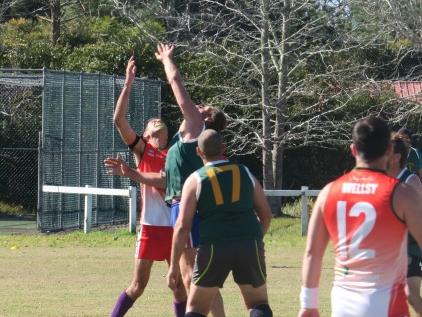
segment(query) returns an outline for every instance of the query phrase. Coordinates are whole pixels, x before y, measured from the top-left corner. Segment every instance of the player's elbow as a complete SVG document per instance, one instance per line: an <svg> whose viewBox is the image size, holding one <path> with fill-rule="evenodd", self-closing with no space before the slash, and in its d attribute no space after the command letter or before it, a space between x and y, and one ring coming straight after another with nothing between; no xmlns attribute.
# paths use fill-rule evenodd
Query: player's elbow
<svg viewBox="0 0 422 317"><path fill-rule="evenodd" d="M181 83L181 77L179 73L180 72L174 71L167 74L167 79L169 83L171 86L178 85Z"/></svg>
<svg viewBox="0 0 422 317"><path fill-rule="evenodd" d="M305 250L304 257L304 258L310 260L308 261L314 260L312 261L318 260L322 260L323 254L324 254L324 250L315 246L307 246Z"/></svg>
<svg viewBox="0 0 422 317"><path fill-rule="evenodd" d="M270 226L271 221L271 217L264 217L266 218L261 218L260 221L262 227L264 231L264 233L266 233Z"/></svg>
<svg viewBox="0 0 422 317"><path fill-rule="evenodd" d="M190 231L190 226L189 226L181 221L177 221L174 228L174 233L177 235L182 236L186 235L187 237Z"/></svg>
<svg viewBox="0 0 422 317"><path fill-rule="evenodd" d="M116 127L120 127L121 125L121 119L119 117L113 116L113 123Z"/></svg>
<svg viewBox="0 0 422 317"><path fill-rule="evenodd" d="M123 118L120 118L122 117L116 114L114 114L113 117L113 122L116 127L120 127L121 126L123 122Z"/></svg>

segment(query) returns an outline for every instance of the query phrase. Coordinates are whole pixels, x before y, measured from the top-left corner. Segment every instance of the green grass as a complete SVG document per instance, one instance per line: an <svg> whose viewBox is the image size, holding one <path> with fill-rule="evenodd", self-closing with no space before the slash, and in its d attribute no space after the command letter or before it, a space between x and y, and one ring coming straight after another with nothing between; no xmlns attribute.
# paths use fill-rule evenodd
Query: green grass
<svg viewBox="0 0 422 317"><path fill-rule="evenodd" d="M40 247L55 247L59 248L74 247L86 247L90 248L95 247L131 247L136 239L135 235L130 234L126 228L124 229L93 231L87 235L81 230L64 233L62 232L58 233L23 235L25 234L5 235L1 235L0 246L1 247L9 248L13 246L17 248Z"/></svg>
<svg viewBox="0 0 422 317"><path fill-rule="evenodd" d="M94 231L86 236L82 231L54 234L0 235L0 296L2 304L0 308L0 316L108 316L118 295L128 286L132 276L134 244L136 237L128 233L126 228L106 231ZM299 307L298 296L301 283L301 264L305 241L300 235L300 220L293 218L278 218L273 220L271 228L266 238L266 252L269 298L275 317L285 317L296 316ZM126 316L161 317L172 316L171 295L165 284L166 264L159 262L154 265L148 287L143 295ZM247 316L240 294L230 276L222 290L227 317ZM321 285L321 316L329 316L329 295L332 277L332 251L328 250L324 262Z"/></svg>

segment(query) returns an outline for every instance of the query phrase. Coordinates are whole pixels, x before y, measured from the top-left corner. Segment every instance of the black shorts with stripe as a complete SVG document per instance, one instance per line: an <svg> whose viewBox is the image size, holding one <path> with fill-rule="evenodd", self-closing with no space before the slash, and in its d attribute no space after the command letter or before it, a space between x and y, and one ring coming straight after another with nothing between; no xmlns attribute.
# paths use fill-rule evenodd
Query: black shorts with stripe
<svg viewBox="0 0 422 317"><path fill-rule="evenodd" d="M264 243L262 241L251 240L231 241L217 244L205 245L198 245L192 281L195 285L203 287L218 287L222 288L225 281L229 273L232 272L234 280L237 284L247 284L256 287L262 286L266 281L266 273Z"/></svg>
<svg viewBox="0 0 422 317"><path fill-rule="evenodd" d="M413 277L422 277L422 258L414 256L409 256L408 269L407 276L408 278Z"/></svg>

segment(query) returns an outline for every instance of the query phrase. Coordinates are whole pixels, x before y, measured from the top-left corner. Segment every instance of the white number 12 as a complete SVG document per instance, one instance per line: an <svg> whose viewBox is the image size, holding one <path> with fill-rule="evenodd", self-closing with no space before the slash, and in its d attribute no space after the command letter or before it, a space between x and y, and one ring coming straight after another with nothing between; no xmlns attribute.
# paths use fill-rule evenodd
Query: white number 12
<svg viewBox="0 0 422 317"><path fill-rule="evenodd" d="M347 214L346 201L337 201L337 221L339 244L339 252L342 258L347 259L347 258L360 259L366 259L375 257L375 250L371 249L360 249L359 247L363 240L367 237L374 227L376 219L376 211L372 204L365 202L359 202L353 205ZM346 240L347 234L346 225L347 221L346 220L347 216L352 217L358 217L362 214L364 214L364 221L356 229L351 238L348 245Z"/></svg>

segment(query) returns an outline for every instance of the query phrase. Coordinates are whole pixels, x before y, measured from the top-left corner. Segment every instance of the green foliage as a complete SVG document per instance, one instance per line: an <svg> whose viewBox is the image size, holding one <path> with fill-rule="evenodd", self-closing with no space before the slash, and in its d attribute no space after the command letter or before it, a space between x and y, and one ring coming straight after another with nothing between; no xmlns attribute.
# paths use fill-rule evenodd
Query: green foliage
<svg viewBox="0 0 422 317"><path fill-rule="evenodd" d="M64 68L67 69L88 72L119 73L121 73L128 58L128 49L117 44L101 42L103 43L85 45L83 47L74 49L71 54L69 54L65 62Z"/></svg>
<svg viewBox="0 0 422 317"><path fill-rule="evenodd" d="M150 75L157 75L157 63L154 57L155 46L146 38L145 33L162 33L162 26L156 21L146 21L142 25L142 29L132 26L113 17L106 16L97 18L84 17L73 20L62 26L62 34L56 46L51 43L51 25L43 21L33 24L31 20L19 19L12 19L5 23L0 25L0 67L27 68L39 68L46 67L52 69L63 69L77 71L112 73L123 75L126 63L130 55L135 54L139 67L139 73Z"/></svg>
<svg viewBox="0 0 422 317"><path fill-rule="evenodd" d="M296 218L300 218L301 217L302 205L301 198L296 197L294 198L286 199L284 200L289 200L282 204L282 214L288 216ZM308 197L308 209L309 213L310 213L313 207L315 200L314 198Z"/></svg>
<svg viewBox="0 0 422 317"><path fill-rule="evenodd" d="M19 68L33 68L33 69L45 67L50 68L62 68L62 62L68 51L67 47L62 45L58 46L54 46L51 42L49 35L49 24L45 22L40 22L34 25L28 20L20 18L21 19L12 19L5 23L0 25L0 36L1 50L0 67Z"/></svg>
<svg viewBox="0 0 422 317"><path fill-rule="evenodd" d="M27 215L27 212L24 207L20 205L13 204L7 203L9 202L0 201L0 215L5 216L16 216L21 217L19 216Z"/></svg>

